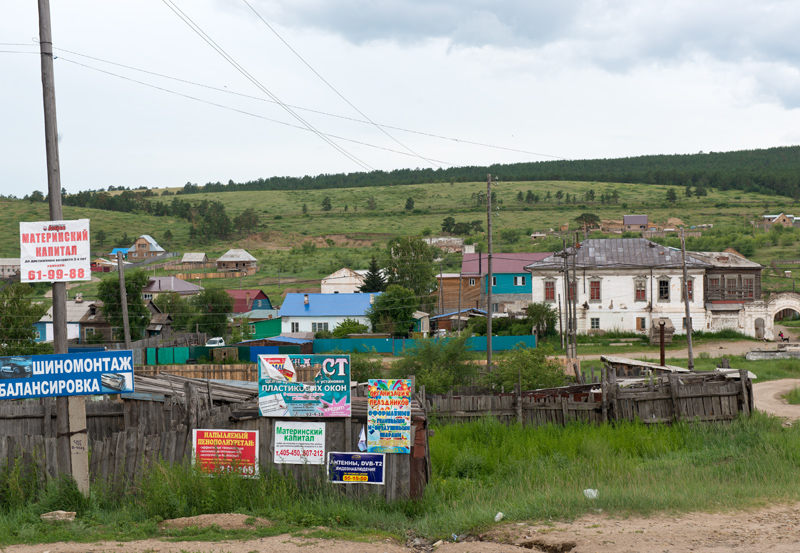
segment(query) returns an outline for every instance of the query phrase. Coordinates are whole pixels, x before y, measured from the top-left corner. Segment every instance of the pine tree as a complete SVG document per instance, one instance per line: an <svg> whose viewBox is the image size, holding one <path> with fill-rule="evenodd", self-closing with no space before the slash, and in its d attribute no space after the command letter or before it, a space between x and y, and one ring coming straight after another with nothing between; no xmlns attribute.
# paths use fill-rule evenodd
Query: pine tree
<svg viewBox="0 0 800 553"><path fill-rule="evenodd" d="M371 293L384 291L386 287L386 281L382 274L376 258L373 254L367 273L365 273L364 282L358 289L361 293Z"/></svg>

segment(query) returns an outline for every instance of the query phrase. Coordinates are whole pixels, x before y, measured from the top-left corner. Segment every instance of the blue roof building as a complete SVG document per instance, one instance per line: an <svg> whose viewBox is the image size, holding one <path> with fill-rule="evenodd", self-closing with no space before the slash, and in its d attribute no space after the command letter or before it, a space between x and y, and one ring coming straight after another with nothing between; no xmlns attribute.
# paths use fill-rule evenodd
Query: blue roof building
<svg viewBox="0 0 800 553"><path fill-rule="evenodd" d="M282 334L301 332L316 332L326 330L332 331L347 318L355 320L370 327L370 323L365 314L378 294L347 293L337 294L314 294L288 293L279 313L281 320Z"/></svg>

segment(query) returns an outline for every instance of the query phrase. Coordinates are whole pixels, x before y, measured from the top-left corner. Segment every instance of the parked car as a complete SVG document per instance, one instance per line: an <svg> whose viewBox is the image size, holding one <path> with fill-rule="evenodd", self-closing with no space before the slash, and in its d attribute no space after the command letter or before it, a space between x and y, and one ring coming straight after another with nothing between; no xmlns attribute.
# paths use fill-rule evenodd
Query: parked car
<svg viewBox="0 0 800 553"><path fill-rule="evenodd" d="M0 361L0 376L7 378L19 378L32 376L32 361L26 357L12 357L10 358L6 358Z"/></svg>
<svg viewBox="0 0 800 553"><path fill-rule="evenodd" d="M205 345L207 347L215 347L226 346L225 341L223 337L213 337L207 341Z"/></svg>
<svg viewBox="0 0 800 553"><path fill-rule="evenodd" d="M114 390L119 391L125 390L126 386L126 380L124 376L120 374L103 374L101 377L101 383L103 387Z"/></svg>

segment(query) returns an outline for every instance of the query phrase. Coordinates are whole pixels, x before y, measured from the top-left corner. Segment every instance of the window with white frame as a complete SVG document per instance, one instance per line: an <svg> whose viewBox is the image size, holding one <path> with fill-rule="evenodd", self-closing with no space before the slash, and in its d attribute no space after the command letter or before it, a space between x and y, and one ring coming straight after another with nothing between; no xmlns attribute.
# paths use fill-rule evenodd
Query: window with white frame
<svg viewBox="0 0 800 553"><path fill-rule="evenodd" d="M144 300L150 300L153 298L153 294L151 293L144 293L143 292L142 297Z"/></svg>
<svg viewBox="0 0 800 553"><path fill-rule="evenodd" d="M256 328L254 324L248 324L247 326L248 332L249 334L254 335L256 331Z"/></svg>
<svg viewBox="0 0 800 553"><path fill-rule="evenodd" d="M498 277L494 276L492 278L492 286L496 286L497 284L497 278Z"/></svg>
<svg viewBox="0 0 800 553"><path fill-rule="evenodd" d="M601 283L600 279L595 278L590 280L589 285L590 296L589 301L592 302L600 302L602 298L601 297Z"/></svg>
<svg viewBox="0 0 800 553"><path fill-rule="evenodd" d="M647 282L645 278L638 278L634 280L635 298L635 302L647 302Z"/></svg>
<svg viewBox="0 0 800 553"><path fill-rule="evenodd" d="M514 279L514 286L525 286L526 282L526 277L524 276L515 276Z"/></svg>
<svg viewBox="0 0 800 553"><path fill-rule="evenodd" d="M658 280L658 302L670 302L670 277L660 277Z"/></svg>
<svg viewBox="0 0 800 553"><path fill-rule="evenodd" d="M299 322L291 322L291 332L295 333L300 331L299 328Z"/></svg>
<svg viewBox="0 0 800 553"><path fill-rule="evenodd" d="M312 332L327 331L328 331L328 323L326 322L312 322Z"/></svg>
<svg viewBox="0 0 800 553"><path fill-rule="evenodd" d="M469 286L475 286L475 280L474 278L470 278L469 281Z"/></svg>
<svg viewBox="0 0 800 553"><path fill-rule="evenodd" d="M556 284L554 280L545 280L544 283L544 300L548 302L554 302L556 297L555 290L555 284Z"/></svg>
<svg viewBox="0 0 800 553"><path fill-rule="evenodd" d="M592 330L596 330L600 329L600 319L598 318L591 318L590 322Z"/></svg>

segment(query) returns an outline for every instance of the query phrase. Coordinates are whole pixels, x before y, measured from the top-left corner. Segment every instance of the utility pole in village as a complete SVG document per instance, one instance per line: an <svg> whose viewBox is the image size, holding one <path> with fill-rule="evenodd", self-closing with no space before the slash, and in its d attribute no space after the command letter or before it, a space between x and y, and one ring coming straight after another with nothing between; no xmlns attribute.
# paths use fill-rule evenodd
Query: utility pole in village
<svg viewBox="0 0 800 553"><path fill-rule="evenodd" d="M38 0L41 65L43 95L48 188L49 214L51 222L63 220L55 95L52 40L49 0ZM88 461L88 446L85 403L85 397L81 396L56 397L58 470L59 474L69 474L74 478L80 491L85 495L89 494ZM68 352L67 339L66 306L66 283L61 282L52 283L53 310L54 354L64 354Z"/></svg>
<svg viewBox="0 0 800 553"><path fill-rule="evenodd" d="M687 338L688 358L687 366L690 371L694 371L694 365L692 339L692 325L691 314L688 291L689 284L686 263L686 259L685 240L684 229L682 226L681 231L681 245L682 259L683 281L683 298L685 306L685 314ZM694 288L691 293L694 295Z"/></svg>
<svg viewBox="0 0 800 553"><path fill-rule="evenodd" d="M487 298L487 370L492 371L492 318L493 314L492 301L492 282L493 278L492 265L492 234L491 191L492 177L489 173L487 176L487 226L488 246L487 263L488 267L487 284L488 291Z"/></svg>

